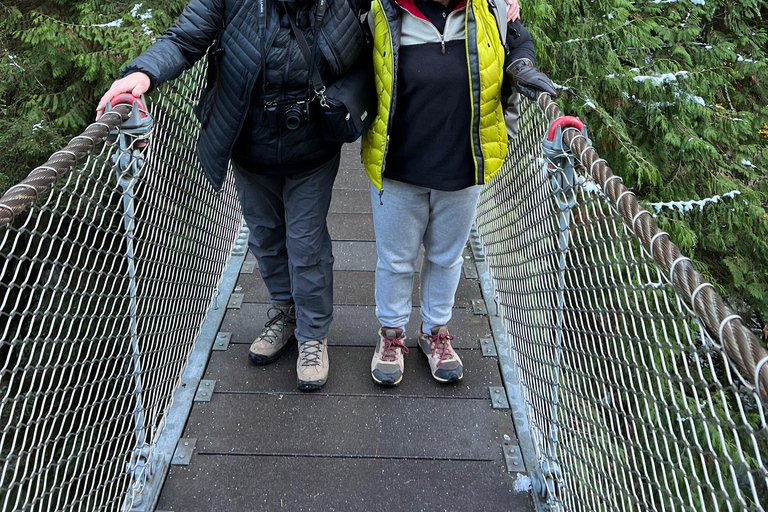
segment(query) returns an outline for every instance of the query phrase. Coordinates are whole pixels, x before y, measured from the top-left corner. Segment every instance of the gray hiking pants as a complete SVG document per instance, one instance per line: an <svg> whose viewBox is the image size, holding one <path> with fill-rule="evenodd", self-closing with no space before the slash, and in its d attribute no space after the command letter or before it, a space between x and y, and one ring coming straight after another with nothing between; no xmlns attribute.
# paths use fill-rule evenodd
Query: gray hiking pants
<svg viewBox="0 0 768 512"><path fill-rule="evenodd" d="M377 318L382 326L404 328L410 318L416 259L422 243L425 250L420 279L420 296L421 318L426 328L446 324L451 318L455 295L461 275L463 260L462 252L467 242L482 186L473 186L457 191L442 191L385 179L383 181L384 193L380 201L378 188L371 185L371 198L378 260L375 277L375 297Z"/></svg>
<svg viewBox="0 0 768 512"><path fill-rule="evenodd" d="M326 338L333 315L333 254L326 219L330 204L333 184L339 167L339 154L333 159L308 175L295 179L291 178L259 175L247 172L233 164L236 187L243 214L250 232L249 247L257 259L260 273L266 285L271 301L293 301L296 306L296 339L301 342Z"/></svg>

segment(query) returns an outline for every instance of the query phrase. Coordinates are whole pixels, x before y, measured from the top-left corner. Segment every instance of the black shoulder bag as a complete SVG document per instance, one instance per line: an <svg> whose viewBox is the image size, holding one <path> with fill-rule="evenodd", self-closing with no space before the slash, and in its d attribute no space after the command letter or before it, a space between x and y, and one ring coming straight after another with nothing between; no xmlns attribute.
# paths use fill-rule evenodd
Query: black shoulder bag
<svg viewBox="0 0 768 512"><path fill-rule="evenodd" d="M371 124L376 114L377 100L372 59L362 55L353 66L333 83L326 88L322 80L314 57L302 33L297 27L292 15L288 15L291 26L304 56L310 67L310 81L319 102L319 114L322 132L325 139L332 142L353 142L359 138ZM324 14L326 0L318 0L315 30L317 30Z"/></svg>

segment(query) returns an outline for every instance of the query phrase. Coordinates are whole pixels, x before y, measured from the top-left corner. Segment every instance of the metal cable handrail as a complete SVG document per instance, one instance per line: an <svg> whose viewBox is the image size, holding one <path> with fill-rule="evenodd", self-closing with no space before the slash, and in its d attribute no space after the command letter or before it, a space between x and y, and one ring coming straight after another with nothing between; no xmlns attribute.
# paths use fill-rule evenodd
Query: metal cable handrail
<svg viewBox="0 0 768 512"><path fill-rule="evenodd" d="M528 419L522 431L529 432L533 491L550 510L568 511L659 510L764 512L768 507L768 470L764 462L768 447L765 409L765 353L756 338L726 306L711 284L707 283L626 187L597 154L575 120L565 120L550 96L540 95L537 103L522 100L519 137L510 141L508 156L499 173L483 188L476 216L476 226L506 339L505 371L519 396ZM560 131L548 129L557 118Z"/></svg>
<svg viewBox="0 0 768 512"><path fill-rule="evenodd" d="M65 147L51 155L45 163L32 170L24 180L8 189L0 199L0 229L7 227L17 215L22 212L59 179L63 177L77 165L78 161L91 153L109 134L113 130L119 127L128 117L131 111L131 105L117 105L115 109L105 113L99 120L89 125L80 135L73 137Z"/></svg>
<svg viewBox="0 0 768 512"><path fill-rule="evenodd" d="M219 293L222 277L234 248L242 249L240 212L231 175L219 193L211 189L195 156L195 144L199 127L192 111L205 81L204 62L155 92L151 111L157 124L149 140L130 121L131 105L117 105L0 198L0 478L0 510L130 510L138 506L151 507L145 490L157 489L167 458L159 442L173 398L192 351ZM101 144L117 127L115 145Z"/></svg>
<svg viewBox="0 0 768 512"><path fill-rule="evenodd" d="M563 139L597 184L601 186L621 215L627 225L636 235L656 263L660 265L668 279L685 298L696 313L700 316L712 335L721 342L726 352L739 370L738 376L756 389L764 400L768 400L768 352L763 348L755 334L747 328L742 319L727 306L718 292L693 266L692 261L683 254L668 234L659 228L651 213L642 207L636 197L611 170L606 161L601 158L589 142L577 129L566 129L563 133ZM564 115L549 94L543 93L538 98L538 103L550 122Z"/></svg>

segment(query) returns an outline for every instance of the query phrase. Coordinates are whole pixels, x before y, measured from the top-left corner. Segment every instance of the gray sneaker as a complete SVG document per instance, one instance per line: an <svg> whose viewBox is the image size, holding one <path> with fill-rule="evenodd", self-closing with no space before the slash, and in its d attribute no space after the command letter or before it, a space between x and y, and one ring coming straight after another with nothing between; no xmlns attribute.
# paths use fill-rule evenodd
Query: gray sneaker
<svg viewBox="0 0 768 512"><path fill-rule="evenodd" d="M275 301L272 308L268 310L269 321L265 324L265 328L250 346L249 359L252 363L263 365L268 364L278 359L284 351L289 340L294 339L293 335L296 328L295 305L291 302L281 302Z"/></svg>
<svg viewBox="0 0 768 512"><path fill-rule="evenodd" d="M371 372L373 380L377 383L382 385L395 386L401 382L404 370L404 354L407 354L409 350L404 344L405 337L403 329L397 328L387 328L383 327L378 331L379 337L371 364Z"/></svg>
<svg viewBox="0 0 768 512"><path fill-rule="evenodd" d="M418 339L419 346L428 358L432 375L439 383L454 383L460 381L463 377L463 366L461 360L452 347L450 342L454 337L449 334L445 325L441 325L433 328L430 335L424 334L421 330Z"/></svg>
<svg viewBox="0 0 768 512"><path fill-rule="evenodd" d="M326 382L329 371L329 361L327 347L327 338L308 341L299 344L299 353L297 363L298 388L305 391L320 389Z"/></svg>

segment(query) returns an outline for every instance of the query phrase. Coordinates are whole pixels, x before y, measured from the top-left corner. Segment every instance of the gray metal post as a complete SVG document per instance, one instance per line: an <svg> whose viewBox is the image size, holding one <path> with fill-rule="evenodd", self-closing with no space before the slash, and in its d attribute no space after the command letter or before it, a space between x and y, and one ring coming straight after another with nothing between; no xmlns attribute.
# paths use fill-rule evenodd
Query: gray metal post
<svg viewBox="0 0 768 512"><path fill-rule="evenodd" d="M557 242L558 240L557 299L554 350L550 412L550 422L545 457L541 464L544 488L540 490L546 493L549 505L555 510L560 509L559 504L555 499L559 489L563 485L562 474L558 457L559 431L559 414L560 376L563 352L565 295L565 274L567 267L566 260L570 243L570 230L573 208L577 207L575 159L570 151L566 151L562 143L562 127L558 127L552 140L545 139L543 143L544 153L548 160L546 165L557 213L558 229ZM586 129L581 132L586 138Z"/></svg>
<svg viewBox="0 0 768 512"><path fill-rule="evenodd" d="M144 483L151 473L151 466L149 462L149 455L150 447L146 440L147 435L146 414L143 401L143 394L141 356L138 337L138 327L137 308L138 304L135 257L135 185L138 165L130 165L124 174L118 169L118 182L123 190L123 219L125 231L127 270L129 289L129 331L132 355L134 387L134 394L136 398L136 406L134 411L136 444L131 457L127 470L134 478L131 507L137 505L136 500L141 501L141 489ZM121 138L121 147L123 142Z"/></svg>

